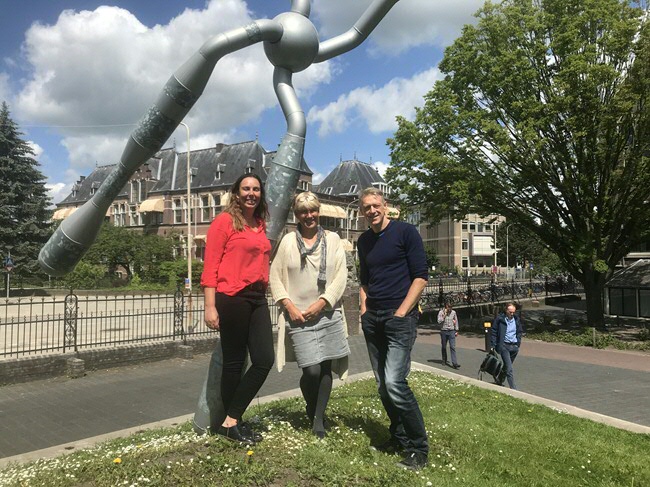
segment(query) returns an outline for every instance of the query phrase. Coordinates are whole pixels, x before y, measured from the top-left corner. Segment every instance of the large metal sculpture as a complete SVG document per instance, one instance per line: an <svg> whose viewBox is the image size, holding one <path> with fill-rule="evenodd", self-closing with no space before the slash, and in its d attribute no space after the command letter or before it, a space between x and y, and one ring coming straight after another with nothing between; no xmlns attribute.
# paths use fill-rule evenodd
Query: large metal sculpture
<svg viewBox="0 0 650 487"><path fill-rule="evenodd" d="M201 95L218 61L225 55L263 41L266 55L274 67L274 88L287 123L287 130L271 166L266 185L270 213L267 234L272 243L277 241L285 224L293 194L298 182L300 164L303 156L306 131L306 119L292 85L292 75L305 69L314 63L322 62L353 49L363 42L398 0L375 0L366 10L352 28L343 34L320 43L317 32L309 17L311 8L310 0L292 0L290 12L282 13L272 20L264 19L216 36L207 41L196 53L172 75L154 104L145 115L129 138L119 163L90 200L61 224L40 252L39 263L49 275L60 276L71 271L94 241L108 208L135 171L162 147Z"/></svg>

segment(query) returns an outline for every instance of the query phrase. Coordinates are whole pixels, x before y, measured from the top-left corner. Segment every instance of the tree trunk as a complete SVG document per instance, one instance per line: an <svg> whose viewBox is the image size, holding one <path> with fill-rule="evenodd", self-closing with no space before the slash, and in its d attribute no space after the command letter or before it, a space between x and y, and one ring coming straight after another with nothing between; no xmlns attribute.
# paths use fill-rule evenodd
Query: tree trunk
<svg viewBox="0 0 650 487"><path fill-rule="evenodd" d="M592 269L588 269L584 273L583 285L585 290L586 300L587 321L588 325L601 330L605 329L604 322L603 294L605 281L605 275L597 272Z"/></svg>

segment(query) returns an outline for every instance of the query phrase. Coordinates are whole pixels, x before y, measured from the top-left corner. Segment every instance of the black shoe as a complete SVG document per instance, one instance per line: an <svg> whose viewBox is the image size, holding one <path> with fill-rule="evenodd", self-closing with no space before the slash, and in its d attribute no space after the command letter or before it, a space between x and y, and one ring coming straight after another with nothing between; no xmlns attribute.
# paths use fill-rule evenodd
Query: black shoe
<svg viewBox="0 0 650 487"><path fill-rule="evenodd" d="M312 430L312 432L318 439L322 440L328 436L327 432L324 430Z"/></svg>
<svg viewBox="0 0 650 487"><path fill-rule="evenodd" d="M454 364L451 366L455 369L459 369L460 367L460 365L458 364Z"/></svg>
<svg viewBox="0 0 650 487"><path fill-rule="evenodd" d="M403 468L415 471L419 470L427 466L428 460L427 455L417 452L411 452L406 455L397 465Z"/></svg>
<svg viewBox="0 0 650 487"><path fill-rule="evenodd" d="M236 424L230 427L220 426L217 431L217 434L222 436L227 439L231 441L236 441L242 443L249 443L253 444L256 443L253 438L243 433Z"/></svg>
<svg viewBox="0 0 650 487"><path fill-rule="evenodd" d="M253 430L252 426L248 421L243 421L238 424L238 428L241 434L250 438L256 443L260 443L263 439L263 435L258 432Z"/></svg>
<svg viewBox="0 0 650 487"><path fill-rule="evenodd" d="M371 446L372 449L379 452L389 454L395 454L403 452L404 448L398 440L394 438L390 438L390 439L383 443L375 446Z"/></svg>

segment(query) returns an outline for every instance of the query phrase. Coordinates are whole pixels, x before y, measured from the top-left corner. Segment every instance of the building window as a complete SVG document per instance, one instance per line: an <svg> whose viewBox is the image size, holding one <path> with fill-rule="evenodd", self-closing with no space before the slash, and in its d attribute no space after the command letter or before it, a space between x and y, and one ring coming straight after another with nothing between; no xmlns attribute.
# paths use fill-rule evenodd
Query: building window
<svg viewBox="0 0 650 487"><path fill-rule="evenodd" d="M178 224L182 223L182 216L183 210L182 208L180 199L174 199L172 203L173 212L174 218L174 224Z"/></svg>
<svg viewBox="0 0 650 487"><path fill-rule="evenodd" d="M209 195L201 195L200 199L201 209L201 222L209 222L211 218L210 197Z"/></svg>
<svg viewBox="0 0 650 487"><path fill-rule="evenodd" d="M212 196L213 210L213 214L216 218L216 215L222 211L221 200L221 194L219 193L213 193Z"/></svg>
<svg viewBox="0 0 650 487"><path fill-rule="evenodd" d="M137 206L135 205L131 205L129 209L130 217L130 226L136 226L140 224L139 221L139 214L137 211Z"/></svg>
<svg viewBox="0 0 650 487"><path fill-rule="evenodd" d="M324 194L331 195L333 190L333 187L329 187L325 189Z"/></svg>
<svg viewBox="0 0 650 487"><path fill-rule="evenodd" d="M650 289L639 289L639 316L641 317L650 318Z"/></svg>
<svg viewBox="0 0 650 487"><path fill-rule="evenodd" d="M610 300L610 314L614 315L629 316L637 317L637 296L636 289L632 288L609 288Z"/></svg>
<svg viewBox="0 0 650 487"><path fill-rule="evenodd" d="M467 257L463 257L462 260L462 267L464 268L468 268L469 266L469 258Z"/></svg>
<svg viewBox="0 0 650 487"><path fill-rule="evenodd" d="M304 191L309 191L309 182L307 181L302 180L300 181L299 182L299 188Z"/></svg>
<svg viewBox="0 0 650 487"><path fill-rule="evenodd" d="M470 222L469 225L469 231L472 232L476 232L476 223L474 222Z"/></svg>
<svg viewBox="0 0 650 487"><path fill-rule="evenodd" d="M468 223L466 222L462 222L461 228L462 226L462 231L467 232L468 228Z"/></svg>
<svg viewBox="0 0 650 487"><path fill-rule="evenodd" d="M462 250L469 250L469 244L468 239L462 239Z"/></svg>
<svg viewBox="0 0 650 487"><path fill-rule="evenodd" d="M350 194L355 194L357 191L358 186L356 184L352 184L349 191Z"/></svg>

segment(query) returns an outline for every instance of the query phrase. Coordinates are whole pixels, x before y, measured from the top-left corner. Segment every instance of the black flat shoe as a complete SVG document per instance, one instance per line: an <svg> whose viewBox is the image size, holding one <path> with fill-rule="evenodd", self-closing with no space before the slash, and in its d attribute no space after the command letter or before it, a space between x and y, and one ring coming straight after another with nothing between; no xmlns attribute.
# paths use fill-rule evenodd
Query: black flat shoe
<svg viewBox="0 0 650 487"><path fill-rule="evenodd" d="M256 431L254 431L250 423L243 421L238 424L238 428L241 434L250 438L256 443L260 443L263 439L263 435Z"/></svg>
<svg viewBox="0 0 650 487"><path fill-rule="evenodd" d="M312 432L318 439L322 440L328 436L326 431L324 430L312 430Z"/></svg>
<svg viewBox="0 0 650 487"><path fill-rule="evenodd" d="M234 425L230 427L226 427L222 425L217 429L217 434L231 441L236 441L242 443L251 443L253 444L257 442L251 437L242 432L238 427L238 425Z"/></svg>

